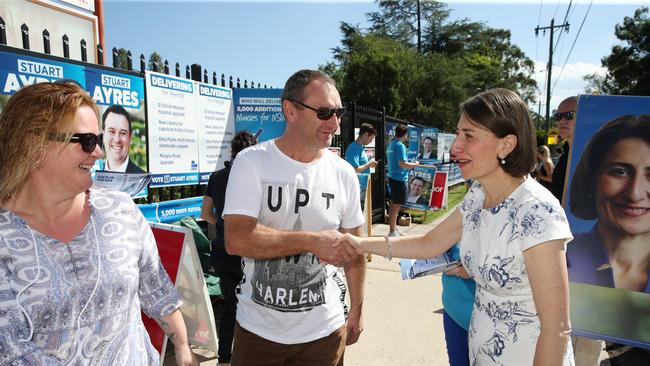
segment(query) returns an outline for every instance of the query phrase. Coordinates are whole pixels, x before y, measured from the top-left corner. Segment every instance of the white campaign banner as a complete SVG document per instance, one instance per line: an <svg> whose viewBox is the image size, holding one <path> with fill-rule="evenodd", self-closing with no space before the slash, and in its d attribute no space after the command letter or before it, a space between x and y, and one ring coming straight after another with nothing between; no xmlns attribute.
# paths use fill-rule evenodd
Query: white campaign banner
<svg viewBox="0 0 650 366"><path fill-rule="evenodd" d="M234 133L234 112L232 106L232 89L201 83L196 83L198 91L196 106L197 104L198 144L199 161L200 183L207 184L210 174L214 171L224 167L224 162L230 160L230 146Z"/></svg>
<svg viewBox="0 0 650 366"><path fill-rule="evenodd" d="M151 187L173 186L194 184L198 184L198 128L196 107L197 89L194 81L148 71L145 75L147 96L149 156L149 165L151 176Z"/></svg>

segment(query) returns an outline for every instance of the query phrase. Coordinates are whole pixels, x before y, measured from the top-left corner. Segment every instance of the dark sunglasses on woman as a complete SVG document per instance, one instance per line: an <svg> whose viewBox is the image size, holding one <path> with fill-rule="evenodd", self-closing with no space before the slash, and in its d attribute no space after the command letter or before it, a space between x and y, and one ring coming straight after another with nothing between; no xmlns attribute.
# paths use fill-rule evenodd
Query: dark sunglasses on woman
<svg viewBox="0 0 650 366"><path fill-rule="evenodd" d="M345 112L346 108L345 107L339 108L325 108L323 107L319 108L315 108L308 105L302 102L290 99L286 99L289 101L300 105L311 110L315 111L317 116L321 120L329 120L334 114L339 120Z"/></svg>
<svg viewBox="0 0 650 366"><path fill-rule="evenodd" d="M558 122L563 119L561 118L565 118L568 120L573 120L573 119L575 115L575 111L568 111L566 112L557 112L553 114L553 120L557 122Z"/></svg>
<svg viewBox="0 0 650 366"><path fill-rule="evenodd" d="M92 153L95 149L98 144L102 149L103 143L101 136L93 133L76 133L71 136L69 143L79 143L81 146L83 151L87 153ZM65 134L56 134L50 137L51 140L61 142L65 141Z"/></svg>

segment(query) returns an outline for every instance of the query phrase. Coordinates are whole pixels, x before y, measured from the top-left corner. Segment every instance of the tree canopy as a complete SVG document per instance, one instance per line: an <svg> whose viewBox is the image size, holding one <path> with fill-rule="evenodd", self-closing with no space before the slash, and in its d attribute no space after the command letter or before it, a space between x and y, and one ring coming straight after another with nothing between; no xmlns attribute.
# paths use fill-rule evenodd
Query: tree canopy
<svg viewBox="0 0 650 366"><path fill-rule="evenodd" d="M474 22L468 19L450 20L450 11L445 3L437 1L420 1L420 27L418 32L417 0L379 0L379 11L367 14L370 25L367 30L344 22L341 26L342 35L341 46L333 49L334 61L320 67L334 77L344 98L369 106L385 106L389 115L425 125L453 131L458 118L458 104L470 96L493 87L502 87L518 91L523 98L532 103L537 89L536 83L531 77L535 65L519 48L510 42L509 30L491 28L480 22ZM418 33L421 37L418 50Z"/></svg>
<svg viewBox="0 0 650 366"><path fill-rule="evenodd" d="M589 75L584 78L589 84L587 88L587 92L598 92L607 94L626 95L650 95L650 18L648 14L648 7L642 6L634 12L633 17L625 17L622 24L615 25L615 35L622 43L613 46L611 54L601 59L601 63L607 70L606 76L602 77L596 74Z"/></svg>

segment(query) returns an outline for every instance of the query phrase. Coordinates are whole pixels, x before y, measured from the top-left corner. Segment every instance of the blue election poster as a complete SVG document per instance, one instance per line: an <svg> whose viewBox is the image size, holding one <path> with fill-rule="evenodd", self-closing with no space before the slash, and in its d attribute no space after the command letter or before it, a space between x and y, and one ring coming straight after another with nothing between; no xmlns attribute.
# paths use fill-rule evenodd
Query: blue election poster
<svg viewBox="0 0 650 366"><path fill-rule="evenodd" d="M194 81L153 72L148 72L145 74L147 95L149 156L149 165L151 176L150 188L158 187L188 185L198 184L199 180L198 143L198 136L196 112L196 85Z"/></svg>
<svg viewBox="0 0 650 366"><path fill-rule="evenodd" d="M404 207L422 210L430 210L430 205L433 183L437 168L433 166L430 167L416 167L409 172L408 183L408 193Z"/></svg>
<svg viewBox="0 0 650 366"><path fill-rule="evenodd" d="M146 197L148 178L146 174L147 160L143 101L144 97L144 81L140 76L110 71L105 68L97 68L79 65L56 57L43 57L31 56L29 51L12 52L0 51L0 78L4 89L0 98L0 105L4 105L10 96L20 88L37 83L68 79L75 81L88 92L99 107L99 131L103 134L104 158L96 161L93 171L93 178L97 186L108 187L130 193L134 197ZM109 125L119 124L123 133L112 135L104 128L106 115L109 115ZM126 180L117 174L111 174L100 177L97 174L97 170L139 174ZM105 113L111 106L122 111L116 114ZM120 162L112 165L116 169L108 169L107 161ZM139 187L136 192L132 187ZM111 156L117 159L110 160Z"/></svg>
<svg viewBox="0 0 650 366"><path fill-rule="evenodd" d="M281 136L284 132L286 121L283 114L281 101L282 89L258 89L236 88L233 91L234 99L235 133L244 130L249 132L257 137L258 142L269 140Z"/></svg>
<svg viewBox="0 0 650 366"><path fill-rule="evenodd" d="M417 160L419 145L420 136L422 129L418 127L408 126L408 141L407 146L408 150L407 151L407 160L412 162Z"/></svg>
<svg viewBox="0 0 650 366"><path fill-rule="evenodd" d="M424 128L421 133L419 143L418 154L416 159L422 163L431 163L441 159L438 155L437 147L438 147L438 128Z"/></svg>
<svg viewBox="0 0 650 366"><path fill-rule="evenodd" d="M9 52L0 50L0 84L2 88L0 95L0 112L10 96L23 87L37 83L44 82L51 82L59 79L66 78L77 81L80 85L84 86L84 70L83 66L63 62L48 58L35 57L20 53Z"/></svg>
<svg viewBox="0 0 650 366"><path fill-rule="evenodd" d="M147 171L147 136L145 119L144 96L144 79L140 76L97 68L85 67L85 87L99 108L99 128L102 135L104 151L103 159L97 161L95 168L95 180L104 184L116 183L122 179L118 174L105 174L102 172L115 172L123 174L132 175L131 180L142 179L148 181L149 177L144 175ZM137 184L145 188L134 194L130 192L134 198L147 196L146 184Z"/></svg>
<svg viewBox="0 0 650 366"><path fill-rule="evenodd" d="M574 239L568 243L566 252L570 289L572 334L650 349L650 246L650 139L650 97L579 95L573 140L570 145L564 206Z"/></svg>

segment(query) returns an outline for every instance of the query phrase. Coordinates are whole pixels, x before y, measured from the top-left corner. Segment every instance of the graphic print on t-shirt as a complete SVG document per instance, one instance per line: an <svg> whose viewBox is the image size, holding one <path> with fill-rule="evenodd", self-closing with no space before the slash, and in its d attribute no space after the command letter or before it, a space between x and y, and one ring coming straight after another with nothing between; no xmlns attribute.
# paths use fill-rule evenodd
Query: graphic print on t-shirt
<svg viewBox="0 0 650 366"><path fill-rule="evenodd" d="M327 273L325 267L313 253L302 253L296 255L270 259L256 259L251 280L253 301L258 304L281 312L305 312L325 303L325 297ZM332 228L338 227L338 215L334 209L335 195L315 187L300 187L299 185L273 182L262 182L263 193L262 208L260 213L259 222L275 227L280 220L282 229L294 231L319 230L324 221L332 221Z"/></svg>

